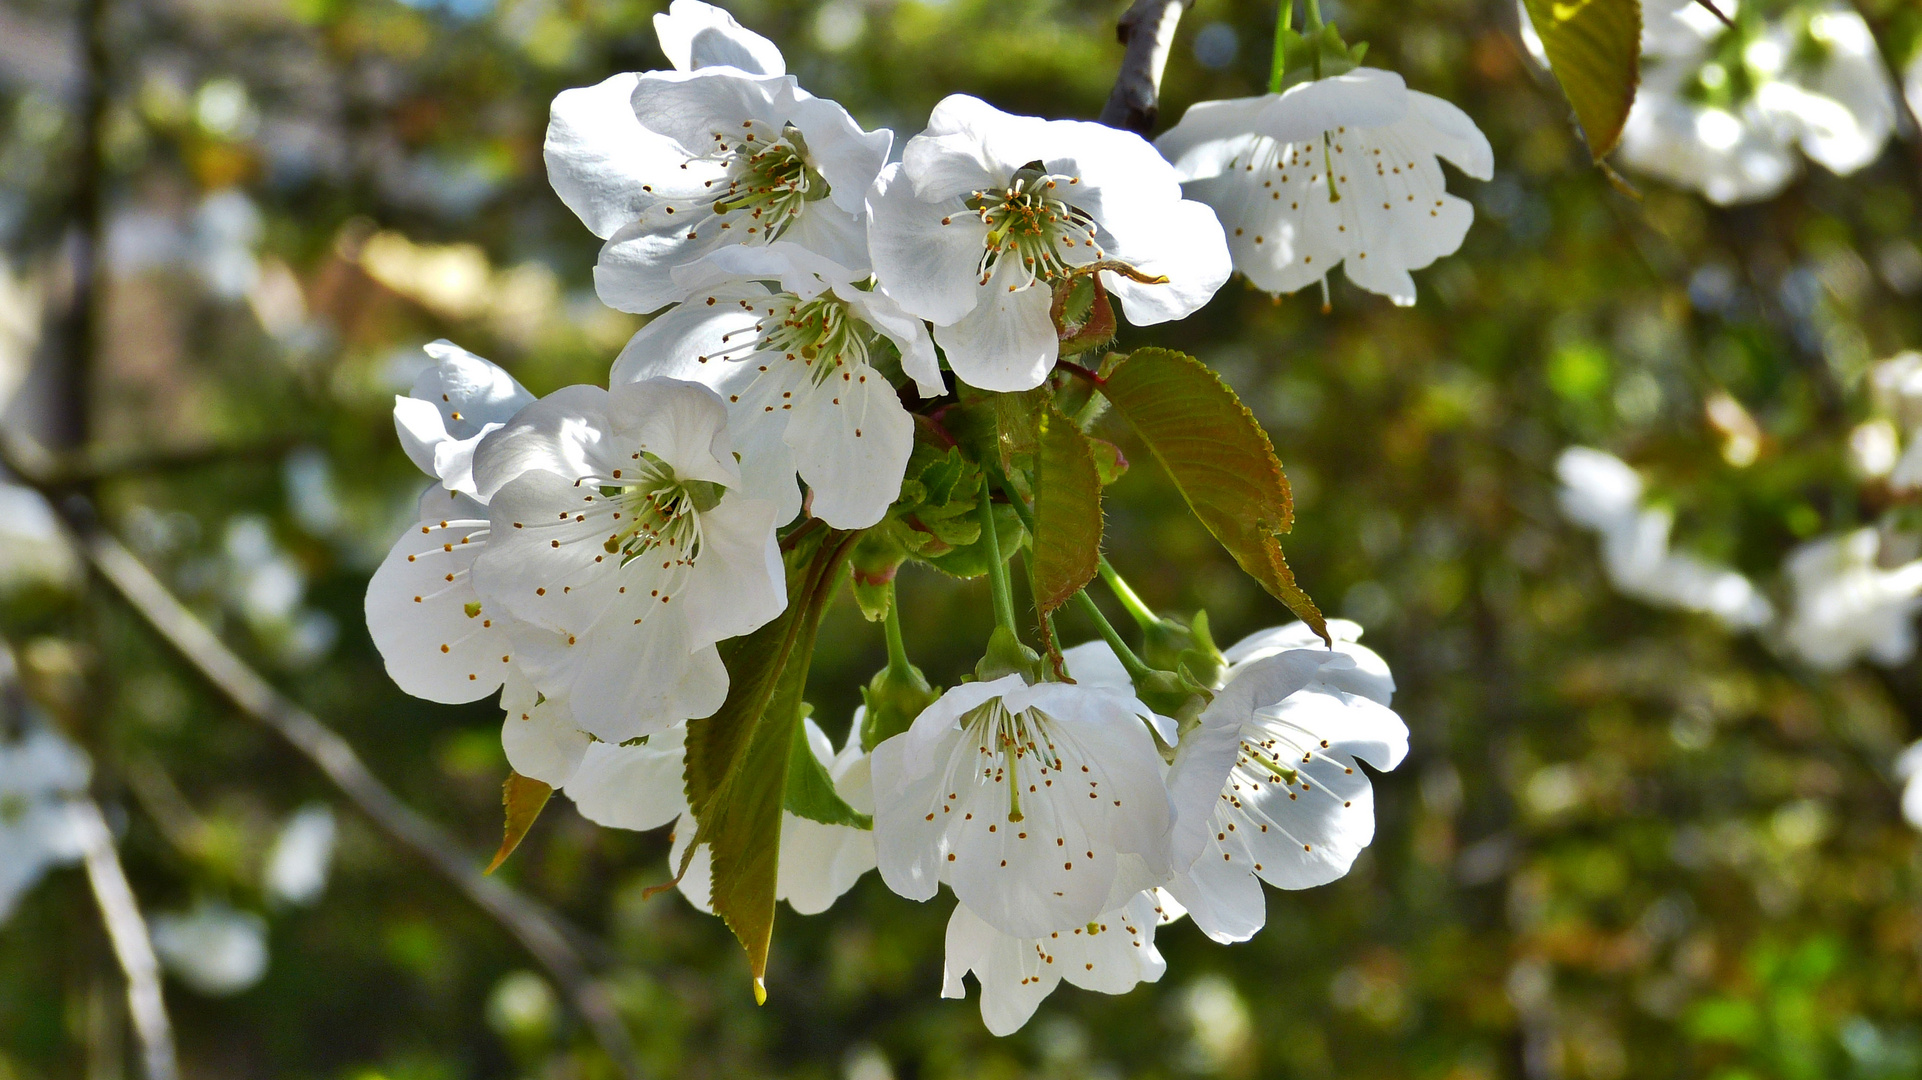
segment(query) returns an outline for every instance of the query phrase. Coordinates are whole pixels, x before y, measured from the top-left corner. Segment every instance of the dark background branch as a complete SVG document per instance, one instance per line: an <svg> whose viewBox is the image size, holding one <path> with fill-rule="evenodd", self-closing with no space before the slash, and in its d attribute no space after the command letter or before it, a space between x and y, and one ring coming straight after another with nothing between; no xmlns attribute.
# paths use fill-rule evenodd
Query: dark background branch
<svg viewBox="0 0 1922 1080"><path fill-rule="evenodd" d="M1158 119L1160 85L1180 17L1193 0L1135 0L1117 23L1117 37L1126 48L1123 61L1111 94L1099 118L1102 124L1144 134L1153 128Z"/></svg>

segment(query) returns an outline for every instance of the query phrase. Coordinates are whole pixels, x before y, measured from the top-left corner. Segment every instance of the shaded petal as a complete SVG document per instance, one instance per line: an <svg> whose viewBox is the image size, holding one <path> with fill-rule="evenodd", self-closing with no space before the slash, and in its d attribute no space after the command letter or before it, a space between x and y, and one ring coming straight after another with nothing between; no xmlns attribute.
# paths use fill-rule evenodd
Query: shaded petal
<svg viewBox="0 0 1922 1080"><path fill-rule="evenodd" d="M949 194L930 201L918 197L897 163L883 170L868 196L871 253L880 288L907 312L936 323L953 323L967 314L978 302L978 277L988 230L977 215L966 208L961 195Z"/></svg>
<svg viewBox="0 0 1922 1080"><path fill-rule="evenodd" d="M1139 326L1184 319L1205 305L1234 272L1223 230L1213 210L1202 202L1183 200L1171 204L1142 208L1141 212L1103 218L1103 225L1113 238L1109 254L1147 275L1168 277L1166 283L1146 284L1109 271L1102 272L1103 283L1121 302L1128 321Z"/></svg>
<svg viewBox="0 0 1922 1080"><path fill-rule="evenodd" d="M837 529L867 528L879 522L900 492L901 480L914 444L914 425L893 386L870 366L843 364L840 370L809 390L787 425L785 440L794 452L801 474L813 491L812 513Z"/></svg>
<svg viewBox="0 0 1922 1080"><path fill-rule="evenodd" d="M510 765L520 775L546 783L557 789L569 783L590 748L590 738L574 724L570 713L559 700L550 698L522 711L508 710L503 722L502 743Z"/></svg>
<svg viewBox="0 0 1922 1080"><path fill-rule="evenodd" d="M1046 285L1025 283L1014 259L1001 259L990 282L971 287L977 298L973 308L951 325L937 325L934 334L957 378L984 391L1016 392L1034 388L1044 381L1058 359L1059 343L1051 314L1052 292Z"/></svg>
<svg viewBox="0 0 1922 1080"><path fill-rule="evenodd" d="M475 701L498 689L511 661L512 648L493 611L483 615L483 604L471 577L473 564L486 547L490 532L485 510L469 500L432 487L422 496L421 520L402 535L370 580L363 608L369 631L395 684L413 696L444 703Z"/></svg>
<svg viewBox="0 0 1922 1080"><path fill-rule="evenodd" d="M633 109L632 98L639 76L623 72L590 87L564 90L554 99L543 151L550 182L557 195L594 235L605 240L626 224L643 216L664 198L691 198L698 194L711 169L697 174L676 168L687 156L671 139L643 128Z"/></svg>
<svg viewBox="0 0 1922 1080"><path fill-rule="evenodd" d="M648 737L645 743L624 746L600 742L592 744L565 790L583 816L603 826L646 831L666 824L687 811L683 786L683 765L686 725L671 726Z"/></svg>

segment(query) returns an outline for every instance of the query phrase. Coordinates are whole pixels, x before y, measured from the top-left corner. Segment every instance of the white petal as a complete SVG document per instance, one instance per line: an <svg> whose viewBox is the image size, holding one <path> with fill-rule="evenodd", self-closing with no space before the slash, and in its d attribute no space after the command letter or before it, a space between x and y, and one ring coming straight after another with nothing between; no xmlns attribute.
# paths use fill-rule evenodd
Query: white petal
<svg viewBox="0 0 1922 1080"><path fill-rule="evenodd" d="M822 913L851 888L866 871L874 868L876 862L874 838L872 832L843 825L824 824L783 812L779 874L777 878L777 895L801 915Z"/></svg>
<svg viewBox="0 0 1922 1080"><path fill-rule="evenodd" d="M787 118L786 113L794 80L788 76L753 76L727 68L712 68L700 71L651 71L638 76L630 100L641 127L665 136L680 144L692 157L707 154L717 132L737 132L748 120L779 130Z"/></svg>
<svg viewBox="0 0 1922 1080"><path fill-rule="evenodd" d="M830 186L829 200L844 211L854 215L863 214L866 194L887 161L893 137L890 130L864 131L841 104L790 88L791 98L787 106L788 115L805 140L810 157Z"/></svg>
<svg viewBox="0 0 1922 1080"><path fill-rule="evenodd" d="M1095 640L1063 650L1064 667L1078 685L1107 688L1131 693L1133 689L1132 680L1111 647L1105 641Z"/></svg>
<svg viewBox="0 0 1922 1080"><path fill-rule="evenodd" d="M504 484L529 471L544 471L569 480L596 473L596 466L590 455L607 436L607 391L595 386L579 385L558 389L516 415L513 422L486 435L474 452L473 467L477 496L487 503Z"/></svg>
<svg viewBox="0 0 1922 1080"><path fill-rule="evenodd" d="M711 914L711 848L705 844L698 846L689 857L686 851L698 834L698 825L691 813L685 813L677 820L673 834L668 865L671 871L681 871L683 858L687 858L686 867L676 886L686 900L698 910Z"/></svg>
<svg viewBox="0 0 1922 1080"><path fill-rule="evenodd" d="M1020 1029L1063 977L1059 966L1048 964L1037 943L1001 933L975 915L963 904L957 904L947 928L943 997L958 998L966 996L962 976L972 970L981 988L980 1010L985 1027L994 1035L1006 1036Z"/></svg>
<svg viewBox="0 0 1922 1080"><path fill-rule="evenodd" d="M845 365L810 390L794 411L784 436L813 494L812 513L837 529L863 529L878 523L900 492L901 479L914 444L914 424L891 384L871 367Z"/></svg>
<svg viewBox="0 0 1922 1080"><path fill-rule="evenodd" d="M898 163L883 170L868 195L871 253L880 288L906 311L939 324L957 322L978 303L978 276L988 231L978 216L966 208L962 194L946 193L933 200L919 198Z"/></svg>
<svg viewBox="0 0 1922 1080"><path fill-rule="evenodd" d="M1222 175L1241 153L1240 145L1255 134L1268 100L1263 96L1200 102L1190 106L1177 124L1157 138L1154 146L1173 164L1178 178L1182 183Z"/></svg>
<svg viewBox="0 0 1922 1080"><path fill-rule="evenodd" d="M1131 265L1145 275L1168 277L1165 283L1145 284L1113 272L1102 272L1104 286L1120 300L1129 323L1149 325L1186 318L1206 304L1234 271L1222 227L1213 210L1201 202L1183 200L1165 204L1140 207L1121 217L1109 216L1101 220L1114 239L1109 256Z"/></svg>
<svg viewBox="0 0 1922 1080"><path fill-rule="evenodd" d="M926 326L921 320L907 313L885 292L836 289L836 294L849 304L867 323L890 340L898 349L903 372L913 380L922 398L938 397L947 392L934 344Z"/></svg>
<svg viewBox="0 0 1922 1080"><path fill-rule="evenodd" d="M473 563L486 548L490 530L484 510L465 499L432 487L422 499L423 518L400 538L370 580L364 606L369 631L395 684L411 695L447 704L476 700L498 689L510 664L512 648L492 609L485 614L471 577Z"/></svg>
<svg viewBox="0 0 1922 1080"><path fill-rule="evenodd" d="M570 713L559 700L551 698L520 712L509 710L504 718L502 733L503 748L513 770L523 776L560 788L570 783L589 750L590 740L575 724Z"/></svg>
<svg viewBox="0 0 1922 1080"><path fill-rule="evenodd" d="M609 383L639 382L650 378L667 377L704 384L726 399L730 441L740 456L743 495L774 503L777 523L790 522L800 509L801 495L796 481L793 456L784 439L788 414L771 415L764 412L764 396L786 391L794 378L784 367L768 374L771 356L741 351L757 339L758 316L742 306L768 294L763 286L733 282L725 287L693 293L691 301L659 315L636 333L614 363ZM735 247L728 252L751 253L761 249Z"/></svg>
<svg viewBox="0 0 1922 1080"><path fill-rule="evenodd" d="M1230 944L1248 940L1265 925L1265 896L1248 860L1223 860L1218 853L1210 852L1164 888L1183 906L1202 932L1219 943Z"/></svg>
<svg viewBox="0 0 1922 1080"><path fill-rule="evenodd" d="M686 812L683 781L685 725L675 725L650 736L645 744L625 746L599 742L591 745L565 790L583 816L604 826L645 831L665 824Z"/></svg>
<svg viewBox="0 0 1922 1080"><path fill-rule="evenodd" d="M780 615L787 603L785 576L775 532L776 519L773 504L730 495L701 517L704 547L686 582L682 611L692 634L702 643L715 642L751 632Z"/></svg>
<svg viewBox="0 0 1922 1080"><path fill-rule="evenodd" d="M654 15L653 22L662 51L677 70L690 71L709 66L730 66L749 74L778 76L785 73L784 59L778 48L766 38L743 27L724 9L694 0L673 0L667 12Z"/></svg>
<svg viewBox="0 0 1922 1080"><path fill-rule="evenodd" d="M594 235L606 240L624 225L640 217L666 197L693 197L710 172L695 173L674 168L687 156L672 140L642 128L631 102L638 76L632 73L616 74L594 86L563 91L554 100L543 150L550 181L557 195Z"/></svg>
<svg viewBox="0 0 1922 1080"><path fill-rule="evenodd" d="M945 352L952 370L960 380L980 389L1007 392L1030 390L1046 379L1059 355L1059 342L1051 316L1052 292L1044 283L1024 284L1016 259L1001 260L990 282L975 287L976 305L952 325L937 325L933 336Z"/></svg>
<svg viewBox="0 0 1922 1080"><path fill-rule="evenodd" d="M1298 84L1277 95L1268 95L1254 130L1279 142L1319 142L1323 132L1334 132L1340 128L1363 129L1378 128L1400 121L1410 108L1407 86L1399 74L1379 68L1359 68L1341 75Z"/></svg>

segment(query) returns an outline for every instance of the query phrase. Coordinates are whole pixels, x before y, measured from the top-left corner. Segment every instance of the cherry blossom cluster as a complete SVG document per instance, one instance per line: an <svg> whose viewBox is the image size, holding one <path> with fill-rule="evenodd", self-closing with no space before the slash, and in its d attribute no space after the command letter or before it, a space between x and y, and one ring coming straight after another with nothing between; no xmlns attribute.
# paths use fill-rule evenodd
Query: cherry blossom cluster
<svg viewBox="0 0 1922 1080"><path fill-rule="evenodd" d="M1020 536L1038 481L1009 482L1009 464L965 459L940 427L948 408L1026 393L1055 394L1082 336L1114 328L1113 304L1133 326L1179 321L1203 307L1236 269L1274 293L1322 282L1337 264L1357 286L1413 303L1412 271L1459 246L1473 212L1445 190L1438 157L1485 178L1493 165L1487 142L1462 112L1380 70L1354 68L1339 40L1286 88L1259 98L1198 105L1157 144L1101 124L1011 115L967 95L948 96L904 146L801 88L772 43L698 0L677 0L654 23L672 69L619 75L555 98L545 154L554 191L604 243L593 276L605 304L650 318L612 362L607 386L570 386L537 398L499 367L444 340L394 416L405 452L435 482L368 588L366 620L395 682L410 694L451 704L500 695L505 753L518 776L567 794L585 817L612 828L673 828L677 888L695 907L719 909L717 850L692 796L690 740L741 692L739 672L757 659L735 640L795 614L798 552L825 534L846 539L863 608L887 625L891 657L838 749L810 717L797 730L841 812L823 815L787 791L773 892L801 914L823 911L872 868L892 891L918 902L953 893L943 994L960 997L972 971L990 1031L1015 1031L1061 981L1113 994L1162 974L1156 927L1185 916L1218 942L1245 941L1265 920L1261 882L1301 889L1341 877L1374 833L1369 767L1393 770L1408 750L1387 667L1350 623L1288 624L1217 650L1201 615L1184 622L1145 612L1118 578L1110 583L1147 632L1179 645L1141 661L1103 621L1104 640L1059 650L1044 610L1045 656L1023 644L1005 608L975 675L940 693L905 659L891 578L910 557L956 575L1003 578Z"/></svg>

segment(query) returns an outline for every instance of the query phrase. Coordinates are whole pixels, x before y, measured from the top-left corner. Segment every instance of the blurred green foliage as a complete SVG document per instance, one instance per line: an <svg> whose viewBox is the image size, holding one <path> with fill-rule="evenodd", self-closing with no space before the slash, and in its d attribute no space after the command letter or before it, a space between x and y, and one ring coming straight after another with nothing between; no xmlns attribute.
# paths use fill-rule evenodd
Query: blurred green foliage
<svg viewBox="0 0 1922 1080"><path fill-rule="evenodd" d="M1914 665L1818 678L1698 617L1655 611L1609 593L1591 540L1558 519L1550 466L1566 444L1603 445L1643 467L1687 546L1766 578L1794 539L1845 527L1877 511L1847 478L1843 449L1869 362L1922 340L1916 143L1911 138L1847 181L1817 171L1775 202L1724 211L1651 184L1634 203L1591 169L1554 84L1525 58L1508 0L1324 0L1322 10L1377 63L1466 108L1496 146L1494 181L1450 180L1478 209L1463 251L1418 274L1421 303L1402 310L1335 280L1332 315L1309 293L1277 302L1233 283L1196 319L1121 337L1193 352L1225 375L1269 428L1299 500L1288 560L1326 611L1360 620L1395 671L1414 749L1401 770L1378 780L1379 837L1345 880L1305 894L1270 893L1268 928L1250 944L1224 950L1181 923L1159 936L1169 974L1123 998L1062 989L1017 1037L989 1038L968 1003L937 998L947 904L900 901L871 875L823 917L779 916L765 1008L754 1007L739 949L719 922L643 889L666 879L667 837L597 829L557 799L503 874L606 941L621 1006L655 1075L837 1077L1321 1077L1864 1080L1922 1075L1922 861L1897 808L1888 763L1922 728L1922 682ZM539 151L548 102L557 90L663 62L639 0L106 0L108 242L93 407L97 442L130 451L229 446L216 460L102 482L105 518L244 654L344 734L405 799L462 835L479 860L500 830L498 710L416 702L390 685L360 623L363 585L423 486L390 433L389 404L443 334L505 365L537 393L604 375L636 320L599 307L590 288L596 243L547 190ZM613 1075L585 1033L500 928L345 808L334 876L318 907L272 912L268 975L245 994L214 1000L168 984L188 1076L375 1080ZM101 589L12 591L0 623L35 691L92 754L138 895L154 911L213 897L259 911L261 856L286 813L332 794L308 765L220 701ZM782 45L803 84L905 139L949 91L1052 117L1095 116L1114 73L1116 4L1049 0L752 0L731 8ZM118 974L79 872L57 871L0 931L0 1078L128 1076ZM55 308L76 140L72 3L10 0L0 33L0 230L13 272ZM1156 607L1207 611L1222 643L1287 617L1206 535L1121 423L1103 429L1136 465L1107 495L1110 558ZM1166 84L1164 123L1191 102L1264 89L1272 4L1200 0L1184 20ZM991 621L986 586L906 570L898 582L910 651L935 684L971 669ZM849 596L827 616L809 698L837 742L885 648ZM208 212L207 194L232 188L259 209L254 278L222 298L217 254L246 214ZM1733 465L1703 405L1721 391L1743 404L1764 436L1752 464ZM1860 4L1900 58L1922 20L1896 0ZM1070 642L1092 630L1064 613Z"/></svg>

